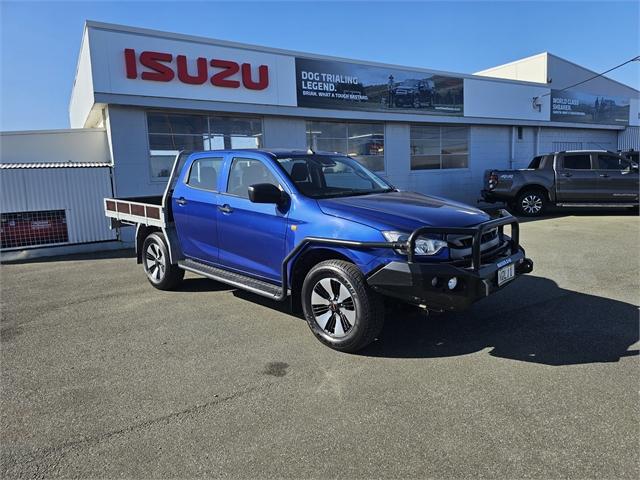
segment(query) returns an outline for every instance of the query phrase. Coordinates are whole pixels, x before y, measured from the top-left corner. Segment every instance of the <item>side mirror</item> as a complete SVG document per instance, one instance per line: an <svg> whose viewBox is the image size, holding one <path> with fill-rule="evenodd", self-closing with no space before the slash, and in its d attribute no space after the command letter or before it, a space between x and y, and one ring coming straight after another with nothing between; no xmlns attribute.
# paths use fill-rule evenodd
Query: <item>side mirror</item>
<svg viewBox="0 0 640 480"><path fill-rule="evenodd" d="M250 201L254 203L279 204L283 199L283 192L273 184L263 183L261 184L255 184L248 187L248 194Z"/></svg>

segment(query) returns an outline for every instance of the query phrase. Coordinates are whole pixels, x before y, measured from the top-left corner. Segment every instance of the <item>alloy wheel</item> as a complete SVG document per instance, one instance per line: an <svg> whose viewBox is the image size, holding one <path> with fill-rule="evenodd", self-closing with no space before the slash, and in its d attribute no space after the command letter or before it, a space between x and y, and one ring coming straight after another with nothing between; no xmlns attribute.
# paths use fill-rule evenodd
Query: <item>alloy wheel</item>
<svg viewBox="0 0 640 480"><path fill-rule="evenodd" d="M539 213L542 209L543 203L542 199L537 195L531 194L524 197L521 202L522 209L525 213L530 214L535 214Z"/></svg>
<svg viewBox="0 0 640 480"><path fill-rule="evenodd" d="M351 293L345 284L337 278L330 277L321 279L313 288L311 298L311 304L315 321L320 328L329 336L335 338L340 338L346 336L356 323L356 313L355 304Z"/></svg>
<svg viewBox="0 0 640 480"><path fill-rule="evenodd" d="M147 248L145 254L145 269L148 276L152 281L157 283L161 281L164 277L166 269L165 258L161 248L157 243L150 243Z"/></svg>

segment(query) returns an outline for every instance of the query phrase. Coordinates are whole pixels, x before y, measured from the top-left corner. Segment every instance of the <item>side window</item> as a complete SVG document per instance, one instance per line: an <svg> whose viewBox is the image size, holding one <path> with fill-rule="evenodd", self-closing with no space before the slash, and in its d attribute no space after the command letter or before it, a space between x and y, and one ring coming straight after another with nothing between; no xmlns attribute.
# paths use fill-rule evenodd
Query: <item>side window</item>
<svg viewBox="0 0 640 480"><path fill-rule="evenodd" d="M539 157L534 157L528 167L530 169L539 169L543 158L543 156L537 156Z"/></svg>
<svg viewBox="0 0 640 480"><path fill-rule="evenodd" d="M565 154L563 161L563 166L565 169L580 170L591 170L591 165L590 154Z"/></svg>
<svg viewBox="0 0 640 480"><path fill-rule="evenodd" d="M231 165L227 189L227 193L245 198L248 198L248 187L255 184L264 183L269 183L278 186L279 182L262 162L254 159L240 158L234 158Z"/></svg>
<svg viewBox="0 0 640 480"><path fill-rule="evenodd" d="M624 170L629 168L630 164L631 163L621 157L615 155L605 154L600 154L598 157L599 165L599 169L610 170Z"/></svg>
<svg viewBox="0 0 640 480"><path fill-rule="evenodd" d="M192 187L212 191L217 191L217 181L223 165L223 158L202 158L194 161L192 164L187 181L187 184Z"/></svg>

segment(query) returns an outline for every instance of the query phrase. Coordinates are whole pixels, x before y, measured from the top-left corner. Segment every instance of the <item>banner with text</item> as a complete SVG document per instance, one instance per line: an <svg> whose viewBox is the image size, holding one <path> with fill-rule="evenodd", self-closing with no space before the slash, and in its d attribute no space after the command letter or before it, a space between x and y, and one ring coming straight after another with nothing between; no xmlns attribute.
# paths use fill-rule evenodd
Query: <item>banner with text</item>
<svg viewBox="0 0 640 480"><path fill-rule="evenodd" d="M358 110L393 111L393 112L463 116L463 79L459 78L421 72L324 60L296 58L296 70L297 102L300 107Z"/></svg>
<svg viewBox="0 0 640 480"><path fill-rule="evenodd" d="M629 100L620 97L600 96L577 92L552 90L551 93L551 121L564 122L587 123L596 124L627 125L629 121Z"/></svg>

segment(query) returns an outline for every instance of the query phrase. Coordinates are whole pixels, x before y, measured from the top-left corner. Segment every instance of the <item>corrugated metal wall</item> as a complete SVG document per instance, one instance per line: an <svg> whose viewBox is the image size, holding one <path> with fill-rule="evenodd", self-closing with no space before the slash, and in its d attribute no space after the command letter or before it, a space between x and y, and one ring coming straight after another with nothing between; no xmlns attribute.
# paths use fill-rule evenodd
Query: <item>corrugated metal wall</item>
<svg viewBox="0 0 640 480"><path fill-rule="evenodd" d="M109 168L101 167L99 168L53 168L31 169L8 169L0 170L0 208L3 213L63 209L66 213L69 244L111 240L116 238L115 231L109 229L109 223L103 212L103 198L113 196Z"/></svg>
<svg viewBox="0 0 640 480"><path fill-rule="evenodd" d="M623 150L640 150L640 126L628 126L625 130L618 133L618 149Z"/></svg>
<svg viewBox="0 0 640 480"><path fill-rule="evenodd" d="M561 150L582 149L593 149L616 150L617 138L617 132L612 130L578 129L558 128L549 127L540 129L539 152L540 154Z"/></svg>

